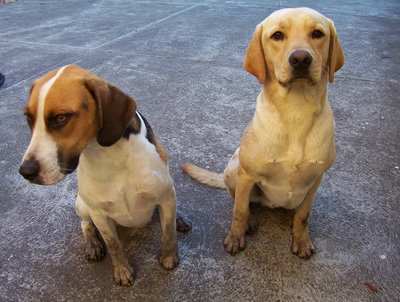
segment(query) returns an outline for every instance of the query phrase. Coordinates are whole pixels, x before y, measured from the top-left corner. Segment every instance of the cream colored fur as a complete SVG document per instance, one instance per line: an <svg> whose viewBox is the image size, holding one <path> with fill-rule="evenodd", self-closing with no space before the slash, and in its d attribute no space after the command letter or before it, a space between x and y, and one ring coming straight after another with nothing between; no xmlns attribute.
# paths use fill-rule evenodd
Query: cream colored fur
<svg viewBox="0 0 400 302"><path fill-rule="evenodd" d="M313 198L325 171L331 167L335 159L335 148L334 137L335 125L331 109L327 99L327 80L333 81L333 74L344 64L344 55L332 21L313 10L306 8L280 10L272 14L257 27L248 48L244 63L245 69L257 77L262 86L262 90L258 97L254 117L244 133L241 144L230 160L222 176L188 164L183 165L184 171L200 182L219 188L225 188L235 201L232 223L224 242L226 250L233 255L245 248L245 232L248 227L250 201L260 203L272 208L279 207L294 210L292 252L303 258L309 257L315 251L308 234L307 221ZM295 68L290 62L290 56L297 51L307 52L313 61L302 76L297 76ZM285 38L274 39L281 36Z"/></svg>

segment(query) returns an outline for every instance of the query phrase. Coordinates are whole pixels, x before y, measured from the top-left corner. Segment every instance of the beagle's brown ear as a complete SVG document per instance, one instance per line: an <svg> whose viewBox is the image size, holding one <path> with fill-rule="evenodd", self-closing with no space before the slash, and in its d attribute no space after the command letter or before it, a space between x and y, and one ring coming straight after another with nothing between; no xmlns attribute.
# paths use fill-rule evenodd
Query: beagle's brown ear
<svg viewBox="0 0 400 302"><path fill-rule="evenodd" d="M100 145L105 146L110 146L117 142L122 136L136 110L136 103L132 98L111 84L101 79L94 78L86 80L85 85L96 101L98 118L98 125L97 140Z"/></svg>
<svg viewBox="0 0 400 302"><path fill-rule="evenodd" d="M263 48L262 45L262 29L261 25L258 25L255 30L252 39L249 44L245 55L243 67L247 71L258 78L260 84L264 83L266 79L266 66Z"/></svg>
<svg viewBox="0 0 400 302"><path fill-rule="evenodd" d="M340 69L344 64L345 57L344 56L344 52L340 42L337 35L336 30L332 21L329 20L330 30L330 37L329 54L328 58L329 78L329 82L333 84L334 78L334 73Z"/></svg>
<svg viewBox="0 0 400 302"><path fill-rule="evenodd" d="M37 80L33 81L30 87L29 95L31 95L34 88L38 80L36 79Z"/></svg>

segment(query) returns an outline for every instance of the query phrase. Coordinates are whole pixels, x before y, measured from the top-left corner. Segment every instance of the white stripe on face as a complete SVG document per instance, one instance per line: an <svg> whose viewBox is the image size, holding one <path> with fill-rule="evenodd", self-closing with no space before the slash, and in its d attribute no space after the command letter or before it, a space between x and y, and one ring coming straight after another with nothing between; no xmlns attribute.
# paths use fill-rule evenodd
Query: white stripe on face
<svg viewBox="0 0 400 302"><path fill-rule="evenodd" d="M40 167L39 177L41 180L40 184L47 185L54 184L59 182L66 176L61 171L58 161L57 149L57 145L47 131L45 119L45 109L46 98L49 91L54 83L67 66L60 68L56 75L46 82L40 89L37 112L37 116L32 134L31 140L23 159L24 160L34 157L38 162Z"/></svg>
<svg viewBox="0 0 400 302"><path fill-rule="evenodd" d="M140 121L140 131L139 135L145 137L146 137L147 133L147 128L140 114L136 111L135 113L138 117Z"/></svg>

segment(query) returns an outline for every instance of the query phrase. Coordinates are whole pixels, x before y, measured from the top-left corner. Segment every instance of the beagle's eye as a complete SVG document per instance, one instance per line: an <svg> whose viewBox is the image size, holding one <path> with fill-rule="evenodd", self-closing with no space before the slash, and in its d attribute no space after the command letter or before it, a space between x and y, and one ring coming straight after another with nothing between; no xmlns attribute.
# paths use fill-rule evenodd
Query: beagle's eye
<svg viewBox="0 0 400 302"><path fill-rule="evenodd" d="M71 115L72 114L59 114L57 115L56 115L49 121L49 125L52 129L56 130L60 129L67 124L70 119Z"/></svg>
<svg viewBox="0 0 400 302"><path fill-rule="evenodd" d="M68 117L66 114L60 114L55 117L55 121L58 125L59 124L66 122Z"/></svg>
<svg viewBox="0 0 400 302"><path fill-rule="evenodd" d="M272 34L271 38L276 41L280 41L284 39L284 35L281 31L277 31L273 34Z"/></svg>
<svg viewBox="0 0 400 302"><path fill-rule="evenodd" d="M315 39L319 39L323 37L324 37L324 33L319 30L314 30L312 33L312 38Z"/></svg>

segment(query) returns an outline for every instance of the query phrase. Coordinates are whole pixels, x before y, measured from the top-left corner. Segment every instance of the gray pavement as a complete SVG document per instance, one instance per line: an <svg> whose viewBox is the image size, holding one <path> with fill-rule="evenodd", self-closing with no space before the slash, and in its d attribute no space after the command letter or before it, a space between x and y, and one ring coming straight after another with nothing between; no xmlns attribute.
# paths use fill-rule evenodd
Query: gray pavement
<svg viewBox="0 0 400 302"><path fill-rule="evenodd" d="M0 194L0 301L307 301L400 301L400 180L400 121L400 4L398 0L368 1L354 0L288 1L235 0L227 1L71 1L31 0L0 5L0 70L7 78L0 90ZM17 172L23 154L30 138L30 132L22 114L31 82L50 70L71 63L78 64L114 83L137 100L139 109L151 124L158 138L169 151L171 172L176 182L179 209L193 224L192 233L178 236L181 262L177 270L166 272L159 266L156 257L160 244L160 226L156 217L145 229L119 229L120 235L130 262L137 271L134 285L126 289L113 284L110 257L98 263L88 263L84 258L80 222L73 209L77 186L74 174L56 186L44 187L27 184ZM310 233L317 251L311 260L301 260L290 253L290 229L285 211L263 209L260 213L261 227L256 234L247 238L248 249L233 258L224 251L222 242L231 218L232 202L224 191L209 188L194 182L181 172L179 165L187 160L216 171L222 171L230 156L239 143L244 128L250 121L260 88L256 79L242 70L242 59L255 26L275 9L308 5L333 19L346 54L346 64L329 87L329 95L337 125L337 162L327 174L316 196L310 218ZM365 282L377 288L377 292L372 291Z"/></svg>

